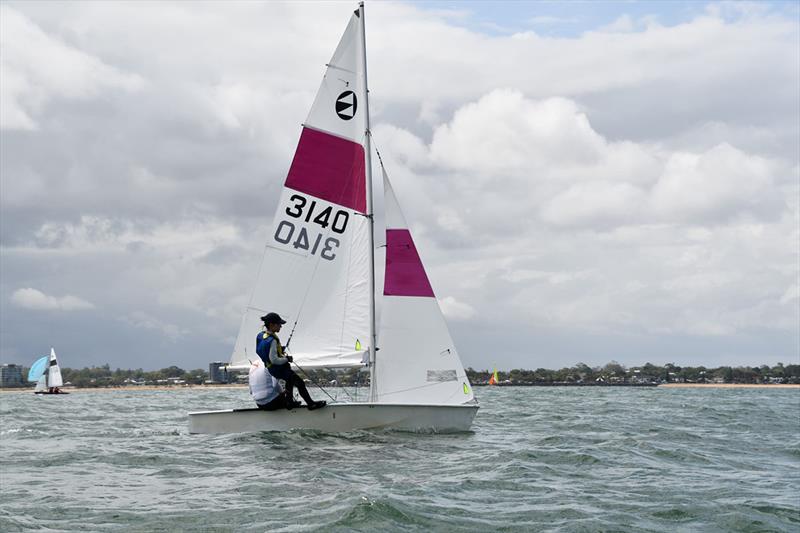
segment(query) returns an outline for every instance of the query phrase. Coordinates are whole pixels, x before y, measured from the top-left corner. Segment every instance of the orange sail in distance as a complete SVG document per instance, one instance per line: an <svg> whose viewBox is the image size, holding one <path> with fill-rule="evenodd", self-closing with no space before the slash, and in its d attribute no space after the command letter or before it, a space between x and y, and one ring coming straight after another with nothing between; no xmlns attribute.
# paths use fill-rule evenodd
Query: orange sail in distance
<svg viewBox="0 0 800 533"><path fill-rule="evenodd" d="M498 378L496 368L495 368L488 382L489 385L497 385L498 383Z"/></svg>

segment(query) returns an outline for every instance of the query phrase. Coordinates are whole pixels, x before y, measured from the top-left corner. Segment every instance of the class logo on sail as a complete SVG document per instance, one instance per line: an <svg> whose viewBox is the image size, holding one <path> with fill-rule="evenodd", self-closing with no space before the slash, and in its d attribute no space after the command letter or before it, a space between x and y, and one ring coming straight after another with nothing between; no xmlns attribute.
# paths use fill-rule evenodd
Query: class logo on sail
<svg viewBox="0 0 800 533"><path fill-rule="evenodd" d="M345 91L339 95L336 101L336 107L335 107L337 115L343 120L350 120L355 116L357 108L357 99L355 93L352 91Z"/></svg>

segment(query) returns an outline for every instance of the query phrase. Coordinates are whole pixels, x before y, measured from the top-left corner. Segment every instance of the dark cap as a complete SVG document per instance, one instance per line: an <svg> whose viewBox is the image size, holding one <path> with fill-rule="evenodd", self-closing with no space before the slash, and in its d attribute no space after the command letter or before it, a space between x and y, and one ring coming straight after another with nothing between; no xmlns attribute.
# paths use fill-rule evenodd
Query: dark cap
<svg viewBox="0 0 800 533"><path fill-rule="evenodd" d="M287 322L281 318L277 313L271 312L261 317L261 320L266 324L284 324Z"/></svg>

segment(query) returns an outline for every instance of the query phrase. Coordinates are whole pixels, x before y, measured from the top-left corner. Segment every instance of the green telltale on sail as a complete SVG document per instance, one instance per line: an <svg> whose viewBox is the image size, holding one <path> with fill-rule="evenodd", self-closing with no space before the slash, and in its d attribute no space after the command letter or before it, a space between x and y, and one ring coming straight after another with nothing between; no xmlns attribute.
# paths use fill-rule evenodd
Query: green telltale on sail
<svg viewBox="0 0 800 533"><path fill-rule="evenodd" d="M464 394L469 394L469 385L468 387L467 383L463 383L463 390Z"/></svg>
<svg viewBox="0 0 800 533"><path fill-rule="evenodd" d="M362 347L359 339L357 339L355 345L355 351L361 351L362 349Z"/></svg>

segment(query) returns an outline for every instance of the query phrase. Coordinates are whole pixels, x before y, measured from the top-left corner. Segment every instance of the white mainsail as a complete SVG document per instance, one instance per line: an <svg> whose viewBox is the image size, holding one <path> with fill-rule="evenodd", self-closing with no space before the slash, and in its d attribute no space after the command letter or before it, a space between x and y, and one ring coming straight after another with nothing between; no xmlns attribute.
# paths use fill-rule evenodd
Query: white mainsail
<svg viewBox="0 0 800 533"><path fill-rule="evenodd" d="M384 168L383 171L386 220L386 262L380 333L380 344L375 367L379 402L418 404L454 405L474 401L473 392L420 258Z"/></svg>
<svg viewBox="0 0 800 533"><path fill-rule="evenodd" d="M47 374L47 387L59 387L63 386L63 382L60 370L54 349L55 348L51 348L50 360L49 367Z"/></svg>
<svg viewBox="0 0 800 533"><path fill-rule="evenodd" d="M291 333L290 351L298 365L304 368L361 366L365 359L370 336L369 253L369 220L367 214L365 164L366 101L365 78L362 66L362 20L357 11L353 16L330 62L304 127L282 192L251 299L242 321L231 359L231 366L243 367L256 358L255 339L262 326L260 317L273 310L288 321L280 337L285 344Z"/></svg>

